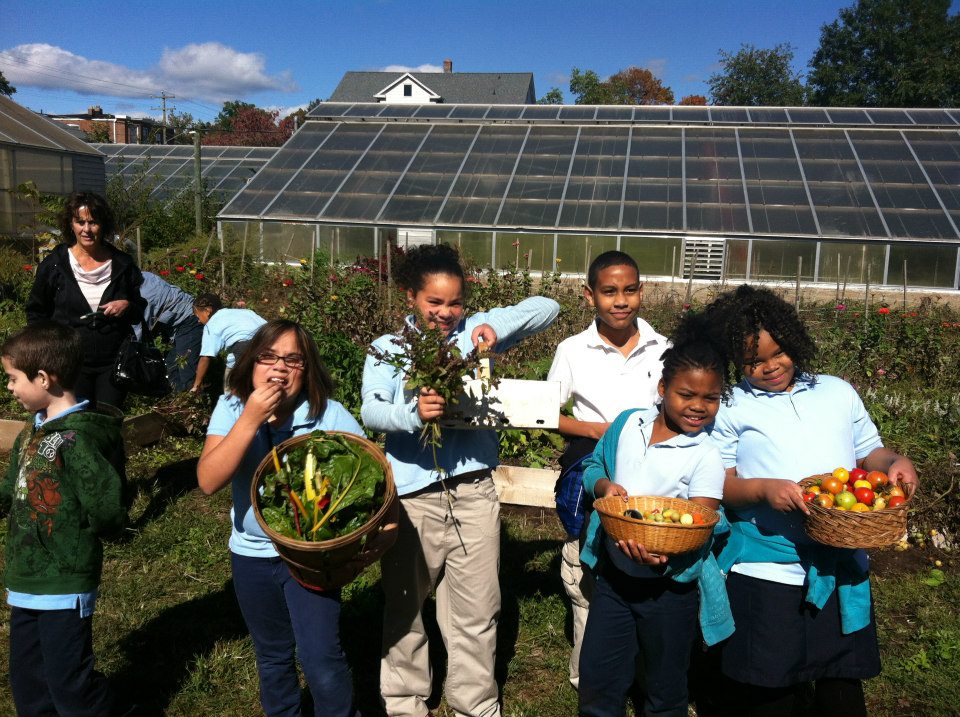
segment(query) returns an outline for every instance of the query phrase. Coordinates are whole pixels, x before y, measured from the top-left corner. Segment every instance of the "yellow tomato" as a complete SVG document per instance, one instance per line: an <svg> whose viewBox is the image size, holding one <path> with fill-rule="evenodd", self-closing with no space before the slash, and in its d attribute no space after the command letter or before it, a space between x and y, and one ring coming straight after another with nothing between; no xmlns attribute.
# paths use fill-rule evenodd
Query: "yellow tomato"
<svg viewBox="0 0 960 717"><path fill-rule="evenodd" d="M806 492L814 494L818 494L822 492L820 486L816 485L812 485L806 489Z"/></svg>
<svg viewBox="0 0 960 717"><path fill-rule="evenodd" d="M870 512L870 507L862 503L857 503L852 506L849 509L850 512Z"/></svg>
<svg viewBox="0 0 960 717"><path fill-rule="evenodd" d="M864 488L873 489L871 482L865 479L861 480L857 480L854 484L854 488Z"/></svg>

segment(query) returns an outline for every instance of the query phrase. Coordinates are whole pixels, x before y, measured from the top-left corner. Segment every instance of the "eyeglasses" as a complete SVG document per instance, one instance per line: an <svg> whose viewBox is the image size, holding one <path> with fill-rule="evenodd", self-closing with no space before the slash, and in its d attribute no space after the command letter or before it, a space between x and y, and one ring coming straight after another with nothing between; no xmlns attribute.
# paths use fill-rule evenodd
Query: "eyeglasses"
<svg viewBox="0 0 960 717"><path fill-rule="evenodd" d="M278 361L282 361L287 368L294 369L302 369L305 365L305 360L303 356L299 354L291 354L283 356L277 354L269 351L265 351L258 354L256 358L256 363L267 366L271 366L276 365Z"/></svg>

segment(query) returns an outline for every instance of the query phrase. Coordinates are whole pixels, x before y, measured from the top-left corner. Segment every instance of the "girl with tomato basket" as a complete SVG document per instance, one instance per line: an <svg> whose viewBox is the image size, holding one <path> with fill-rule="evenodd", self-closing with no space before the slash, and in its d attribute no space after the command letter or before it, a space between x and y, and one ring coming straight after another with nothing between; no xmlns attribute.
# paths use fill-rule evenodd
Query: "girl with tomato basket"
<svg viewBox="0 0 960 717"><path fill-rule="evenodd" d="M711 436L719 446L726 471L723 500L733 530L718 559L727 576L727 588L737 630L718 650L724 684L711 692L723 696L725 705L697 705L702 714L788 715L798 708L811 681L814 685L815 714L851 717L866 714L861 680L880 674L880 661L870 593L867 555L864 551L834 548L815 543L803 533L803 516L809 512L798 481L843 465L884 472L911 497L919 483L912 461L885 447L856 390L842 379L811 372L816 348L795 309L770 291L744 285L720 297L704 310L709 323L723 333L728 355L743 358L727 368L736 384L731 401L721 407Z"/></svg>

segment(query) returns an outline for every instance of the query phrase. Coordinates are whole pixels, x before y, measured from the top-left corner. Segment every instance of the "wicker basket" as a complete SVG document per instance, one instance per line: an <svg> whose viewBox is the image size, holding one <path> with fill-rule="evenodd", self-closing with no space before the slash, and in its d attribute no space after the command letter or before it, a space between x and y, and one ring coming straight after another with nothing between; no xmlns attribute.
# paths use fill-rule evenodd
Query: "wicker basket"
<svg viewBox="0 0 960 717"><path fill-rule="evenodd" d="M621 496L608 496L594 500L593 507L599 514L603 528L615 542L631 539L644 546L647 552L670 556L697 550L707 541L719 519L719 514L711 509L684 499L658 496L629 496L625 502ZM684 525L677 523L654 523L625 516L623 512L631 508L645 513L656 508L661 510L674 509L681 513L700 514L705 519L703 524Z"/></svg>
<svg viewBox="0 0 960 717"><path fill-rule="evenodd" d="M264 475L274 470L272 454L268 454L260 463L251 482L251 502L256 520L264 532L272 541L280 557L288 566L293 577L304 586L312 589L327 590L337 589L351 582L369 565L376 561L396 538L396 530L392 531L379 541L375 550L366 549L364 543L368 543L388 524L398 522L399 501L389 462L376 444L356 435L337 431L326 431L326 435L337 435L360 446L378 462L384 470L386 485L383 504L367 523L351 534L324 541L313 542L291 539L272 530L266 523L260 511L259 500L259 486ZM280 456L311 438L313 434L305 434L288 439L276 447ZM369 535L367 542L361 539Z"/></svg>
<svg viewBox="0 0 960 717"><path fill-rule="evenodd" d="M823 507L815 503L806 504L811 512L805 517L805 529L808 536L819 543L842 548L874 548L887 546L896 543L906 535L908 505L905 501L898 506L870 512L854 512ZM802 489L818 483L831 474L821 474L804 479L799 483Z"/></svg>

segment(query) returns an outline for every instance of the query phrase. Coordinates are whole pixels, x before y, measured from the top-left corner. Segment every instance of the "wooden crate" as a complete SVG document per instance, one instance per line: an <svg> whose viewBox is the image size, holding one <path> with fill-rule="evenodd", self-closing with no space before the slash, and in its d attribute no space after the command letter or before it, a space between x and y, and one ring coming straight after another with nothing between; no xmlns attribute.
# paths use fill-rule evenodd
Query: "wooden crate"
<svg viewBox="0 0 960 717"><path fill-rule="evenodd" d="M540 429L557 429L559 423L561 384L555 381L537 381L513 379L501 379L496 387L490 387L481 379L465 380L465 393L457 405L448 407L441 421L442 426L463 429L511 428Z"/></svg>

